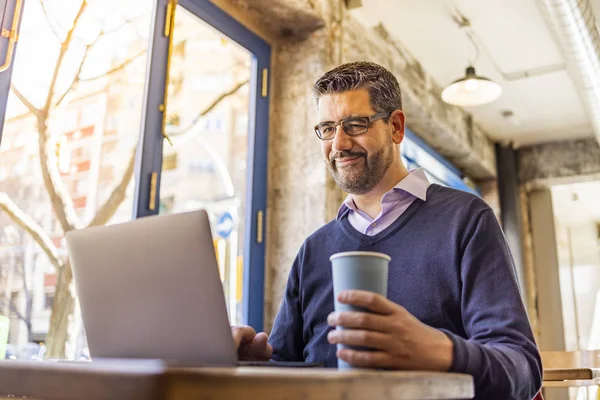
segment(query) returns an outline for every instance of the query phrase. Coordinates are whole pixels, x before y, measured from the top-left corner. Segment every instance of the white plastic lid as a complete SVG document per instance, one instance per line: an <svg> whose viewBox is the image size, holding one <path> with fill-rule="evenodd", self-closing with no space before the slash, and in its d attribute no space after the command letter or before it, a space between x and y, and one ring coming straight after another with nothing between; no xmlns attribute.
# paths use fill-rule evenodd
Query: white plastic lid
<svg viewBox="0 0 600 400"><path fill-rule="evenodd" d="M379 257L389 260L387 261L391 261L391 257L383 253L374 252L362 251L350 251L348 252L342 252L334 254L330 257L330 261L331 261L336 258L350 256L366 256Z"/></svg>

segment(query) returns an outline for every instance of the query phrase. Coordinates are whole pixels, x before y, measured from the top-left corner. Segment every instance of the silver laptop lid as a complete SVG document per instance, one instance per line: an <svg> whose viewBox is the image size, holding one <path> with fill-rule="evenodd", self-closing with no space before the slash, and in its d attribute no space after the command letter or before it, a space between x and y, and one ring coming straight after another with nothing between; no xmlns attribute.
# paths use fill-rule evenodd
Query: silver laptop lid
<svg viewBox="0 0 600 400"><path fill-rule="evenodd" d="M185 213L142 218L123 224L90 228L69 232L66 238L84 325L92 358L155 358L184 363L218 365L235 365L237 360L227 314L225 300L215 255L208 217L204 210Z"/></svg>

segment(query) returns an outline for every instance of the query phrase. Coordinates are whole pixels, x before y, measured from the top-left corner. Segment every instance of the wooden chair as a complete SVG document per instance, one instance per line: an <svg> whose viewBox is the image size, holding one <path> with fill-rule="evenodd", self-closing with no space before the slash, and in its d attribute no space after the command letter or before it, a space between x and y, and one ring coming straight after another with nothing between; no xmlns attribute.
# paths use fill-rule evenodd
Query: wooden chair
<svg viewBox="0 0 600 400"><path fill-rule="evenodd" d="M584 350L580 351L542 351L541 355L544 374L544 382L543 386L547 388L554 387L575 387L596 386L600 386L600 350ZM600 390L598 390L598 400L600 400Z"/></svg>
<svg viewBox="0 0 600 400"><path fill-rule="evenodd" d="M542 351L541 354L543 369L569 368L600 368L600 350L584 350L580 351Z"/></svg>

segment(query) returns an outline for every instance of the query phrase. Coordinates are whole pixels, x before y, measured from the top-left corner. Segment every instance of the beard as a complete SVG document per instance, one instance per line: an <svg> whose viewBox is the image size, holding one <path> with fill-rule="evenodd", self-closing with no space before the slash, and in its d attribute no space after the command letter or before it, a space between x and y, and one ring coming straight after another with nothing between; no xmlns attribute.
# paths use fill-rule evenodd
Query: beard
<svg viewBox="0 0 600 400"><path fill-rule="evenodd" d="M393 161L393 155L394 145L391 140L386 145L373 154L369 155L366 151L350 151L332 152L328 160L326 160L327 168L338 186L349 194L360 195L367 193L373 189L382 179ZM336 159L346 157L360 157L356 163L338 168L336 165Z"/></svg>

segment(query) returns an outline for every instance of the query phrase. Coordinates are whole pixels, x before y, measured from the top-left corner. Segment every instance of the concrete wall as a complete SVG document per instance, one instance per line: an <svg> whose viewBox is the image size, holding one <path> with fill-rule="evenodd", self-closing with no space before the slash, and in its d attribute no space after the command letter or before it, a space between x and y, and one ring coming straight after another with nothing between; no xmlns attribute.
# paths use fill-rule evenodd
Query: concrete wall
<svg viewBox="0 0 600 400"><path fill-rule="evenodd" d="M600 176L600 147L595 139L582 139L578 140L555 142L528 147L519 149L519 178L521 183L543 182L550 183L566 183Z"/></svg>
<svg viewBox="0 0 600 400"><path fill-rule="evenodd" d="M312 84L326 71L343 62L365 60L380 63L396 74L403 91L407 125L435 149L454 163L473 179L486 180L496 176L494 147L482 130L472 122L470 116L460 109L446 105L439 98L441 90L413 58L398 48L383 29L367 30L346 13L339 0L212 0L219 6L270 43L273 49L273 59L270 85L271 109L269 148L269 187L268 191L265 302L265 325L268 330L277 311L290 267L302 242L307 236L334 216L344 195L335 185L327 174L317 139L312 130L317 117L310 91Z"/></svg>
<svg viewBox="0 0 600 400"><path fill-rule="evenodd" d="M498 221L500 222L501 218L500 201L498 189L498 180L488 180L484 181L477 182L478 187L481 193L481 196L486 203L491 207Z"/></svg>
<svg viewBox="0 0 600 400"><path fill-rule="evenodd" d="M326 201L330 196L327 192L331 186L327 184L328 176L317 138L313 131L315 115L314 106L310 94L311 86L306 83L315 81L329 64L327 54L319 45L325 41L325 31L319 31L306 40L277 47L273 65L273 80L271 126L269 141L269 182L267 232L267 249L265 295L265 325L269 326L277 311L291 265L299 248L306 237L325 223L327 219Z"/></svg>

